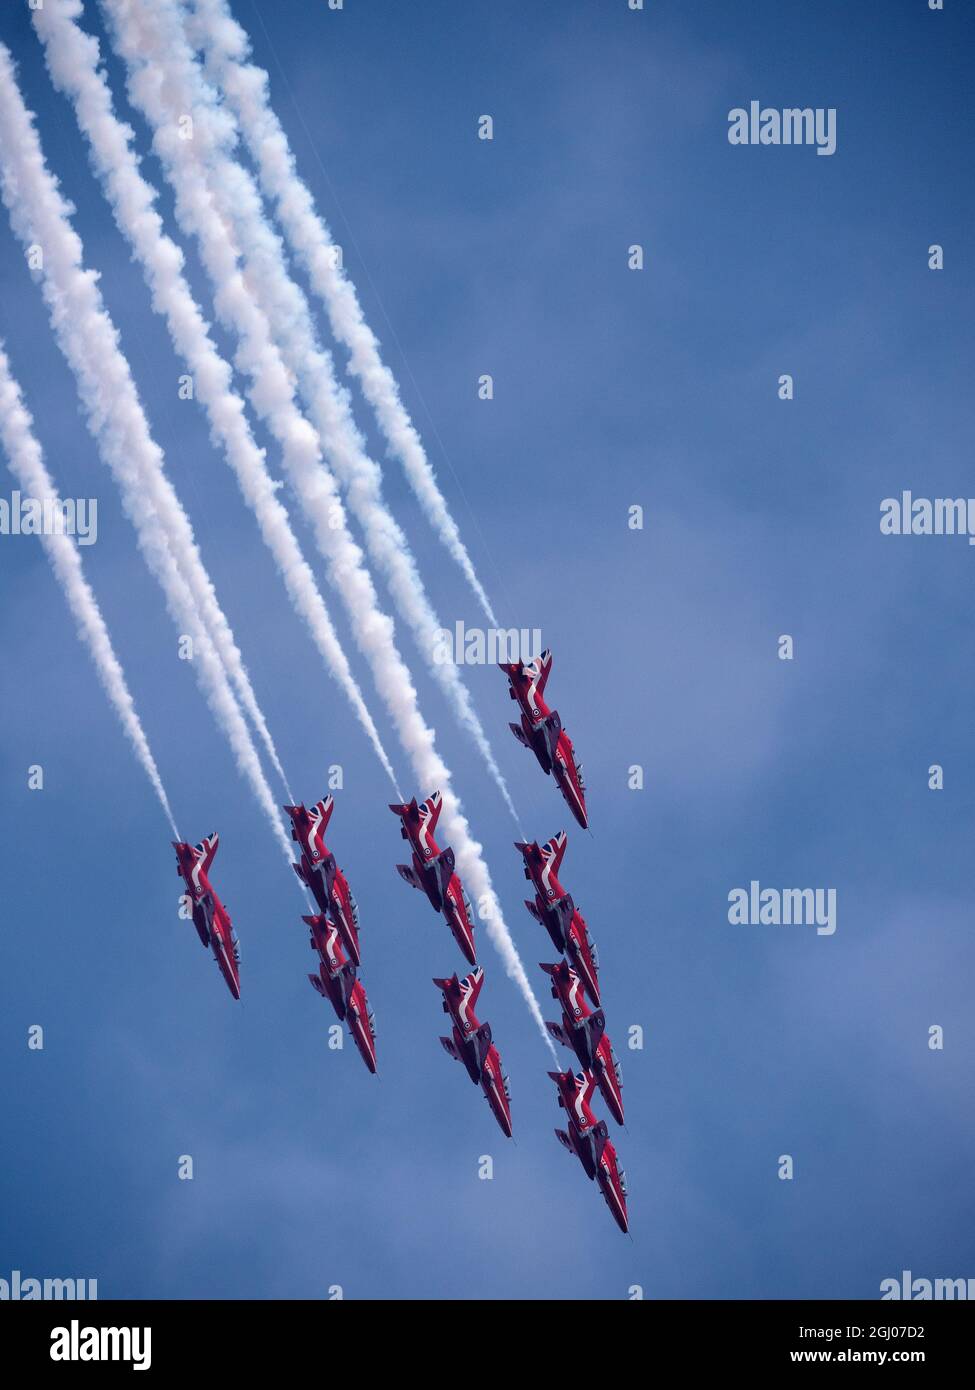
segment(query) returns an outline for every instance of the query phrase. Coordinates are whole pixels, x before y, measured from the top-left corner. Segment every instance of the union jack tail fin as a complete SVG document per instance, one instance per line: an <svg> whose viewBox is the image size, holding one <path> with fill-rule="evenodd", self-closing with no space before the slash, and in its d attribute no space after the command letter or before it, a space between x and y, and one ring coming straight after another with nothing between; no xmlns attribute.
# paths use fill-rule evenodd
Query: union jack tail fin
<svg viewBox="0 0 975 1390"><path fill-rule="evenodd" d="M194 847L196 852L200 857L202 872L207 873L216 855L219 844L219 834L214 832Z"/></svg>
<svg viewBox="0 0 975 1390"><path fill-rule="evenodd" d="M539 673L536 682L536 688L539 695L543 694L552 665L552 654L550 650L546 649L541 654L534 663Z"/></svg>
<svg viewBox="0 0 975 1390"><path fill-rule="evenodd" d="M552 861L552 869L557 874L561 866L567 846L567 833L562 829L542 847L544 855Z"/></svg>

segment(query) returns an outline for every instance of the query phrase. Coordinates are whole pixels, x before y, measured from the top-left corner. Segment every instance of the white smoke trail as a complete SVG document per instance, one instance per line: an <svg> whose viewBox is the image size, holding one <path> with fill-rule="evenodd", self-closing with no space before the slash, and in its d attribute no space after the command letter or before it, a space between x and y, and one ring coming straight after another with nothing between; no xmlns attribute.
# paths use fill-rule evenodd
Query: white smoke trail
<svg viewBox="0 0 975 1390"><path fill-rule="evenodd" d="M115 117L111 91L99 65L99 42L76 24L84 8L80 0L50 0L45 9L32 11L32 19L44 45L46 62L54 84L70 98L116 220L144 270L154 309L164 317L174 345L193 375L196 394L206 410L213 441L221 446L279 570L295 609L307 625L329 671L348 698L394 788L398 785L391 765L338 638L311 569L304 557L247 421L244 403L233 389L231 367L221 358L183 273L183 253L165 233L156 206L156 192L142 176L132 147L133 131Z"/></svg>
<svg viewBox="0 0 975 1390"><path fill-rule="evenodd" d="M336 382L331 358L319 344L307 298L290 276L282 243L269 226L255 182L228 152L224 137L229 127L224 113L216 111L214 92L206 84L196 61L184 67L192 102L195 141L210 151L207 170L222 217L233 219L249 286L266 319L286 367L292 374L333 469L347 491L350 508L363 528L370 556L386 576L398 612L409 623L419 649L462 727L472 738L521 833L520 822L505 781L457 666L435 656L442 627L428 598L405 535L383 501L381 469L369 456L352 415L347 394Z"/></svg>
<svg viewBox="0 0 975 1390"><path fill-rule="evenodd" d="M43 533L40 538L77 626L78 633L87 647L101 683L169 821L175 840L180 838L162 780L98 604L84 574L80 553L75 538L62 532ZM32 420L19 387L11 373L9 360L0 342L0 440L7 455L9 467L26 496L52 502L55 516L60 505L56 487L45 465Z"/></svg>
<svg viewBox="0 0 975 1390"><path fill-rule="evenodd" d="M187 562L184 574L192 592L199 612L237 694L238 699L252 722L282 783L287 787L287 780L264 715L258 702L242 657L210 581L198 557L191 532L183 535Z"/></svg>
<svg viewBox="0 0 975 1390"><path fill-rule="evenodd" d="M326 309L333 335L350 351L349 365L373 411L391 453L400 460L412 489L441 540L460 567L492 626L498 622L435 477L419 436L403 404L395 378L380 356L378 340L365 320L354 286L340 265L336 247L305 183L300 179L286 135L269 101L267 73L249 62L250 39L234 19L227 0L195 0L194 37L205 51L209 68L236 115L268 201L274 207L292 251L307 272L314 290Z"/></svg>
<svg viewBox="0 0 975 1390"><path fill-rule="evenodd" d="M102 302L95 273L83 267L83 247L69 220L70 210L46 164L31 114L22 100L10 52L0 43L0 189L14 232L27 252L36 247L33 269L39 279L57 342L74 375L90 429L120 489L125 510L136 529L140 550L163 590L171 617L193 640L198 681L289 862L293 854L254 745L213 642L201 620L183 569L198 567L209 587L186 515L164 473L162 452L153 440L127 363L118 346L118 334Z"/></svg>
<svg viewBox="0 0 975 1390"><path fill-rule="evenodd" d="M381 609L360 549L350 535L334 480L322 461L317 434L296 406L293 382L270 335L268 323L238 268L231 217L220 210L208 186L195 145L206 143L193 124L192 139L183 138L194 106L184 76L193 56L186 43L176 11L156 0L102 0L115 48L126 63L129 99L146 117L154 133L153 145L175 193L175 215L186 233L197 238L203 263L214 285L216 311L240 340L235 362L249 382L247 395L281 445L284 468L313 528L316 541L349 614L355 639L370 663L374 678L424 793L438 787L443 793L442 821L460 871L478 903L479 913L511 979L518 985L546 1043L554 1054L540 1009L501 912L479 844L472 837L431 730L422 718L411 676L394 643L392 621Z"/></svg>

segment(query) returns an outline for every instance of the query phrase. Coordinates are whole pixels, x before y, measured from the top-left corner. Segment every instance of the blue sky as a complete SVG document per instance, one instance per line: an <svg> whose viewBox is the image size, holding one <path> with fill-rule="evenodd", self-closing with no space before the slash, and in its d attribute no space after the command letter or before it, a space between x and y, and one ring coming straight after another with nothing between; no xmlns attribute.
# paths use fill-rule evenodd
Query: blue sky
<svg viewBox="0 0 975 1390"><path fill-rule="evenodd" d="M975 21L958 3L932 14L922 0L788 6L570 0L557 6L346 0L346 8L235 0L306 178L331 227L503 622L539 628L556 655L550 690L585 767L594 837L574 829L555 789L505 729L511 709L500 672L473 668L469 684L530 836L570 830L564 876L599 943L608 1027L622 1061L628 1131L614 1136L630 1182L631 1242L551 1133L559 1118L546 1050L481 929L484 1006L510 1076L517 1148L503 1140L478 1092L439 1048L442 1015L431 979L462 964L444 925L393 873L401 849L384 776L296 618L198 407L176 399L179 365L89 168L69 105L51 89L25 7L7 7L0 24L138 384L298 796L317 800L332 762L346 771L329 838L360 902L364 980L377 1016L380 1080L325 1043L332 1012L312 993L300 897L204 703L77 407L76 392L5 216L0 219L0 329L62 492L99 498L99 540L84 556L185 835L222 834L214 875L244 946L239 1007L176 910L178 890L168 829L105 701L38 544L0 537L0 744L3 882L0 1271L97 1277L102 1297L353 1297L623 1298L635 1283L650 1297L876 1297L887 1275L973 1276L972 789L972 551L961 538L882 538L878 506L890 494L971 495L972 193L963 160L973 138L966 65ZM404 634L401 640L542 1003L549 939L527 914L513 824ZM837 108L838 151L729 146L727 112L751 101ZM727 893L751 881L838 890L838 931L728 924ZM385 484L443 620L478 621L473 603L391 463ZM405 787L410 775L361 662L355 662ZM171 202L154 158L145 158L172 233ZM112 57L109 77L147 151ZM207 286L189 247L193 286L210 314ZM475 139L479 114L494 115L494 142ZM945 245L945 271L927 270L930 243ZM645 766L645 790L627 790L629 764ZM626 269L630 244L645 246L644 271ZM781 633L795 637L795 661L776 658ZM177 1180L178 1155L194 1156L194 1181ZM645 1028L643 1052L625 1048L629 1025ZM797 398L780 402L775 383L792 373ZM629 505L645 507L645 530L627 530ZM795 1180L777 1179L778 1155L794 1156ZM494 401L476 399L482 372L495 377ZM495 1157L494 1181L477 1180L479 1155ZM26 790L32 763L44 765L44 791ZM944 791L927 789L931 763L945 766ZM25 1046L34 1023L45 1026L43 1053Z"/></svg>

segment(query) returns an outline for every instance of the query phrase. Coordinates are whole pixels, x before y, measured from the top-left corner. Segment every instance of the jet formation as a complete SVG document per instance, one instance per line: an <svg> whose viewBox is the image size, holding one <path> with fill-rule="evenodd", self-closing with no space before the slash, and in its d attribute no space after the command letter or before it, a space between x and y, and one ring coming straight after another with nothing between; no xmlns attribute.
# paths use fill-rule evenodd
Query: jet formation
<svg viewBox="0 0 975 1390"><path fill-rule="evenodd" d="M597 1082L590 1071L576 1073L570 1072L550 1072L549 1076L557 1085L559 1106L566 1112L567 1130L555 1129L556 1136L566 1149L577 1156L590 1180L595 1180L616 1222L624 1233L628 1232L627 1193L625 1174L619 1165L615 1147L610 1139L606 1121L597 1121L589 1105Z"/></svg>
<svg viewBox="0 0 975 1390"><path fill-rule="evenodd" d="M565 954L582 980L591 1000L598 1006L600 1002L597 950L589 937L586 922L576 908L572 897L562 886L557 875L565 853L567 838L564 830L540 847L536 842L528 843L516 842L515 846L523 855L525 876L536 888L535 900L525 900L526 909L547 931L556 950Z"/></svg>
<svg viewBox="0 0 975 1390"><path fill-rule="evenodd" d="M303 804L283 806L292 821L292 837L301 847L300 859L292 865L299 879L312 893L321 915L331 914L338 927L346 950L356 966L360 964L357 906L346 879L325 843L324 836L334 809L334 799L330 795L307 810Z"/></svg>
<svg viewBox="0 0 975 1390"><path fill-rule="evenodd" d="M391 804L389 809L401 819L400 832L411 848L411 865L396 865L401 878L426 895L435 912L442 915L462 955L475 969L461 981L457 976L433 979L442 994L442 1007L452 1020L452 1036L439 1039L450 1056L463 1063L473 1084L480 1086L497 1123L506 1137L512 1137L509 1084L489 1024L478 1021L473 1009L483 987L484 969L477 965L473 908L457 872L453 849L439 846L434 835L442 809L442 793L436 790L421 803L414 797L409 803Z"/></svg>
<svg viewBox="0 0 975 1390"><path fill-rule="evenodd" d="M356 966L345 957L341 933L337 924L326 915L322 914L301 918L310 927L310 943L320 957L319 974L309 974L308 978L316 992L331 1002L338 1018L347 1022L350 1033L368 1070L375 1075L377 1069L374 1020L363 985L357 977Z"/></svg>
<svg viewBox="0 0 975 1390"><path fill-rule="evenodd" d="M597 1122L589 1104L597 1087L617 1125L624 1124L621 1070L608 1036L598 980L598 958L584 919L558 877L569 839L563 829L545 844L514 842L523 859L524 873L536 888L535 898L524 902L529 912L544 927L563 958L554 963L539 963L550 979L552 997L561 1005L561 1021L545 1024L554 1039L573 1053L582 1071L549 1072L558 1087L558 1103L566 1112L568 1128L554 1131L562 1145L578 1157L589 1179L595 1181L617 1224L625 1233L628 1229L626 1182L605 1122ZM598 1007L591 1009L585 995Z"/></svg>
<svg viewBox="0 0 975 1390"><path fill-rule="evenodd" d="M377 1073L375 1020L357 970L361 962L358 909L348 882L323 838L334 809L334 798L330 795L308 809L302 804L283 806L292 822L292 837L300 847L300 858L292 865L299 879L311 893L319 910L317 914L301 918L310 930L310 946L319 956L318 974L309 974L308 979L318 994L330 1002L339 1020L345 1022L361 1057L370 1073Z"/></svg>
<svg viewBox="0 0 975 1390"><path fill-rule="evenodd" d="M545 1024L553 1038L572 1053L580 1071L550 1072L568 1128L554 1130L561 1144L578 1158L588 1178L595 1182L619 1228L628 1231L626 1181L605 1121L597 1120L590 1105L597 1088L617 1125L624 1124L621 1071L608 1036L600 989L598 955L583 916L558 877L568 844L562 829L551 840L514 842L535 895L524 906L545 931L561 959L542 963L561 1013L560 1021ZM409 864L395 865L402 879L424 894L436 914L442 917L471 972L434 978L451 1031L439 1041L448 1055L463 1065L473 1085L479 1086L494 1118L507 1138L513 1137L510 1090L490 1024L480 1020L475 1012L486 974L477 961L473 907L460 879L452 847L438 844L435 834L443 805L442 792L434 790L425 800L390 804L411 851ZM303 804L285 806L299 852L294 871L318 910L303 917L318 967L307 979L345 1024L368 1071L377 1072L375 1021L358 971L361 964L359 913L347 880L324 838L335 806L331 794L308 808ZM529 663L501 663L521 712L520 723L509 725L520 742L531 750L545 773L552 775L578 824L589 829L582 771L560 717L543 698L553 659L548 649ZM240 998L238 943L227 912L207 877L219 842L215 833L196 846L174 842L178 867L192 905L193 922L204 946L210 947L235 1000Z"/></svg>

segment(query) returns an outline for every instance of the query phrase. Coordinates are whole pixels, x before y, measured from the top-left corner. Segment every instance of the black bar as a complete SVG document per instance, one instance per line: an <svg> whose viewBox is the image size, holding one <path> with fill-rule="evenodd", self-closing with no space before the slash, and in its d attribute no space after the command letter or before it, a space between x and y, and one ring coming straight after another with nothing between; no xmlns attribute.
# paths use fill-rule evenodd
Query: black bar
<svg viewBox="0 0 975 1390"><path fill-rule="evenodd" d="M552 1339L567 1318L585 1317L584 1336L593 1335L591 1372L602 1363L609 1347L616 1357L629 1354L648 1372L676 1363L682 1370L787 1371L795 1365L873 1365L885 1369L945 1368L967 1364L973 1324L969 1303L914 1301L909 1304L883 1301L646 1302L613 1309L608 1302L588 1304L588 1314L543 1300L515 1304L358 1302L180 1301L24 1302L5 1306L1 1324L5 1364L16 1364L21 1375L59 1367L63 1379L81 1371L133 1373L135 1360L149 1361L140 1374L175 1375L212 1367L224 1374L277 1371L321 1373L325 1354L330 1374L341 1368L404 1330L400 1343L385 1342L386 1352L405 1366L460 1337L494 1326L501 1342L486 1336L477 1361L503 1360L501 1343L510 1350L516 1337L523 1371L537 1358L540 1371L563 1354ZM84 1329L136 1329L135 1340L117 1339L118 1351L129 1352L130 1360L53 1360L54 1348L80 1356L83 1349L103 1346ZM115 1342L107 1337L104 1350L111 1355Z"/></svg>

